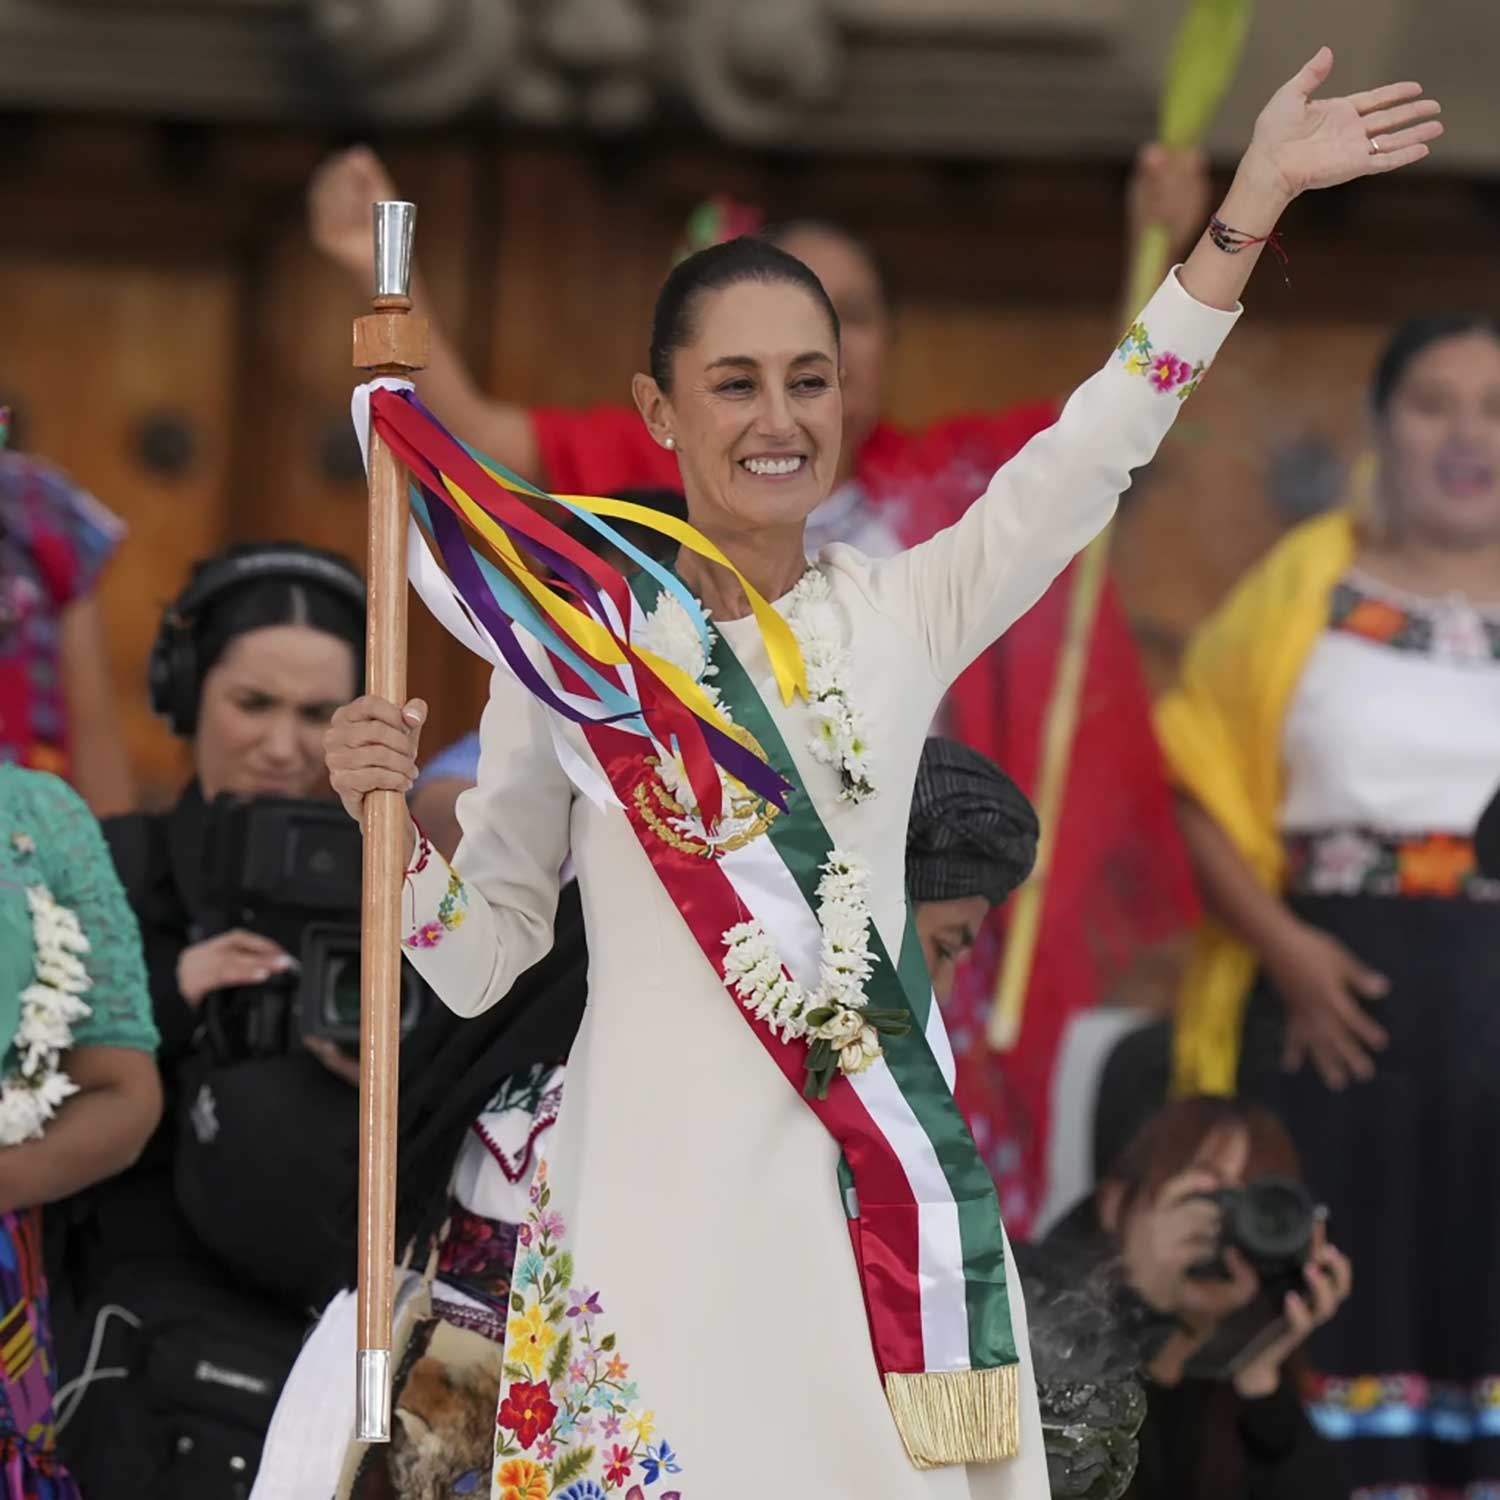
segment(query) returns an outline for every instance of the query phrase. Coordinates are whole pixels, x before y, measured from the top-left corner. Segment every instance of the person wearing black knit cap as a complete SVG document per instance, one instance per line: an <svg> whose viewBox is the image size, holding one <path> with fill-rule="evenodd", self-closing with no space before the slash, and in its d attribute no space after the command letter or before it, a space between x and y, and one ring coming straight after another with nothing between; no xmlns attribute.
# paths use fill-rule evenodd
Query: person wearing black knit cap
<svg viewBox="0 0 1500 1500"><path fill-rule="evenodd" d="M1039 825L1031 804L1009 776L984 755L955 740L933 736L924 746L917 774L906 844L906 876L918 934L938 1001L943 1002L951 992L955 969L973 946L977 932L992 908L1001 904L1028 877L1035 862Z"/></svg>

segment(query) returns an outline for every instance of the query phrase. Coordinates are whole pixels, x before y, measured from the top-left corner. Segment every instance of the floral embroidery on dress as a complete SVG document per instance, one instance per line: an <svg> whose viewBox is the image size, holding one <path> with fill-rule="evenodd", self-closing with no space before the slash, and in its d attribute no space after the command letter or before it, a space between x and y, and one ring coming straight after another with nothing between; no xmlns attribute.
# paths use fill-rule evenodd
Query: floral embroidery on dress
<svg viewBox="0 0 1500 1500"><path fill-rule="evenodd" d="M1500 660L1500 613L1483 611L1460 596L1429 600L1399 595L1397 591L1366 582L1362 577L1348 576L1335 586L1330 603L1329 628L1398 650L1417 653L1460 664L1488 665Z"/></svg>
<svg viewBox="0 0 1500 1500"><path fill-rule="evenodd" d="M425 923L403 941L403 946L410 948L429 949L437 946L447 934L461 925L466 918L469 898L466 885L458 873L450 869L447 887L439 904L436 918Z"/></svg>
<svg viewBox="0 0 1500 1500"><path fill-rule="evenodd" d="M1192 363L1171 352L1155 350L1145 324L1139 320L1133 323L1117 347L1117 356L1127 373L1147 378L1157 392L1163 394L1174 393L1179 401L1183 401L1195 391L1208 370L1204 361Z"/></svg>
<svg viewBox="0 0 1500 1500"><path fill-rule="evenodd" d="M599 1326L605 1312L598 1291L576 1284L572 1253L562 1247L567 1226L552 1205L546 1162L542 1160L530 1189L531 1209L519 1235L521 1248L513 1275L502 1392L496 1431L496 1487L501 1500L643 1500L681 1500L680 1490L654 1488L682 1472L676 1452L658 1435L655 1413L644 1406L616 1337Z"/></svg>
<svg viewBox="0 0 1500 1500"><path fill-rule="evenodd" d="M1343 1440L1361 1436L1432 1436L1441 1440L1466 1442L1500 1436L1500 1376L1490 1375L1468 1384L1432 1380L1418 1373L1389 1373L1346 1376L1318 1376L1310 1378L1307 1389L1308 1413L1316 1428L1328 1439Z"/></svg>
<svg viewBox="0 0 1500 1500"><path fill-rule="evenodd" d="M1341 828L1290 835L1286 841L1290 889L1306 895L1460 898L1489 902L1500 900L1500 882L1480 875L1472 839L1454 834L1386 834L1366 829Z"/></svg>

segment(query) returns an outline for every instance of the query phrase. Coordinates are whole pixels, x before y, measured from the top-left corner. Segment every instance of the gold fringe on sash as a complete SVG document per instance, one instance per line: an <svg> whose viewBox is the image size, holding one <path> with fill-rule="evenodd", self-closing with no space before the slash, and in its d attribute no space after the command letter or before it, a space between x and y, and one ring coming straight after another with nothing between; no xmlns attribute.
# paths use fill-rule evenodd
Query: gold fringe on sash
<svg viewBox="0 0 1500 1500"><path fill-rule="evenodd" d="M989 1369L885 1375L885 1391L895 1422L913 1465L920 1470L958 1464L992 1462L1017 1456L1020 1445L1019 1364L1010 1364Z"/></svg>

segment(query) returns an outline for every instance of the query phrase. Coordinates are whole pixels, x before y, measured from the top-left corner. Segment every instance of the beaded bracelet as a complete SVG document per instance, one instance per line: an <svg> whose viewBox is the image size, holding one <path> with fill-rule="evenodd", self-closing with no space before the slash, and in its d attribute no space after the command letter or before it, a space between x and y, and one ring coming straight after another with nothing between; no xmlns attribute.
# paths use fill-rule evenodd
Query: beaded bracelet
<svg viewBox="0 0 1500 1500"><path fill-rule="evenodd" d="M1282 264L1284 280L1290 286L1289 257L1283 245L1281 235L1274 229L1264 236L1254 236L1234 228L1215 215L1210 220L1208 228L1209 237L1214 246L1224 253L1234 255L1249 247L1264 244L1274 252Z"/></svg>

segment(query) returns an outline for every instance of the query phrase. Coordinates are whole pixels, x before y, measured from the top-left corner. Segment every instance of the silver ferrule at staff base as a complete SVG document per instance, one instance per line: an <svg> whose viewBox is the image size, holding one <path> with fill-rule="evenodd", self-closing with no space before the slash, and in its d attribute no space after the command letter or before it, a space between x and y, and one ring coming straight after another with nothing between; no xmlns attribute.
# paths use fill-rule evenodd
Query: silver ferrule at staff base
<svg viewBox="0 0 1500 1500"><path fill-rule="evenodd" d="M416 205L410 202L398 201L380 201L373 204L374 259L375 277L374 296L410 297Z"/></svg>
<svg viewBox="0 0 1500 1500"><path fill-rule="evenodd" d="M386 1349L360 1349L357 1355L357 1441L369 1443L391 1441L391 1388L390 1351Z"/></svg>

